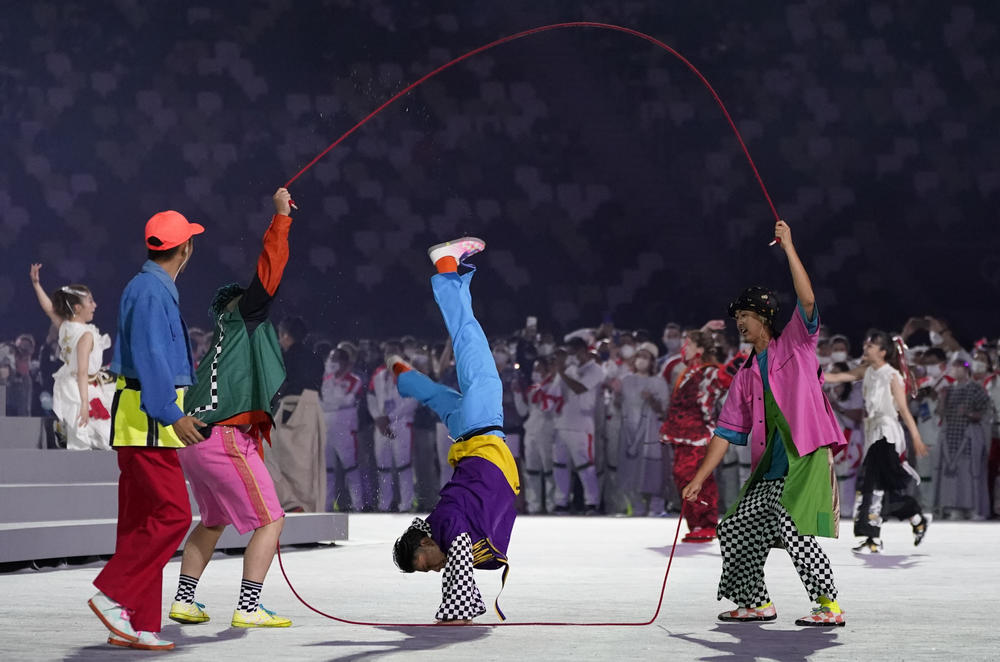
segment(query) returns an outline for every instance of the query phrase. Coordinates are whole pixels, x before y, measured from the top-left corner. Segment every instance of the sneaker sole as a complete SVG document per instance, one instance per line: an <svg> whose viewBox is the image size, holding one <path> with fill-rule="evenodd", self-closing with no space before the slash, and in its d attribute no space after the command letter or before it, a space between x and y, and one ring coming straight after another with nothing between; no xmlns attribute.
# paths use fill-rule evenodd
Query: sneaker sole
<svg viewBox="0 0 1000 662"><path fill-rule="evenodd" d="M777 614L771 616L767 616L743 618L723 617L719 616L719 620L723 622L750 622L773 621L777 619Z"/></svg>
<svg viewBox="0 0 1000 662"><path fill-rule="evenodd" d="M171 642L170 644L157 646L155 645L141 644L137 642L131 642L121 639L110 637L109 636L108 643L115 646L143 650L172 650L175 648L175 644Z"/></svg>
<svg viewBox="0 0 1000 662"><path fill-rule="evenodd" d="M108 630L113 634L120 638L129 642L137 642L138 640L137 636L127 634L114 627L107 619L101 611L95 605L92 600L88 600L88 605Z"/></svg>
<svg viewBox="0 0 1000 662"><path fill-rule="evenodd" d="M193 618L178 614L171 613L168 617L169 619L181 624L201 624L209 621L211 617L197 618Z"/></svg>
<svg viewBox="0 0 1000 662"><path fill-rule="evenodd" d="M841 627L846 626L846 621L829 623L825 622L808 622L804 621L796 620L794 624L798 626L813 627Z"/></svg>
<svg viewBox="0 0 1000 662"><path fill-rule="evenodd" d="M282 628L289 627L293 624L291 622L279 624L255 624L231 622L231 626L234 627L247 629L254 628Z"/></svg>

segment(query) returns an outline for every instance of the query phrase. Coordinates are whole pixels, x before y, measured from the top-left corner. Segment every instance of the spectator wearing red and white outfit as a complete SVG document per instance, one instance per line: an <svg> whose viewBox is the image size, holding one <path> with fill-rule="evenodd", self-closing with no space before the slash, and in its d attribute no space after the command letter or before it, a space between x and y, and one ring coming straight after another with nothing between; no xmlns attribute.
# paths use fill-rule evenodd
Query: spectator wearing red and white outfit
<svg viewBox="0 0 1000 662"><path fill-rule="evenodd" d="M567 341L566 352L558 352L556 356L556 369L564 403L555 420L555 439L553 449L553 471L556 488L555 513L566 513L569 509L571 485L571 470L576 472L583 487L585 507L588 514L596 514L600 498L599 483L596 471L594 442L596 398L600 395L605 372L593 359L586 342L577 336Z"/></svg>
<svg viewBox="0 0 1000 662"><path fill-rule="evenodd" d="M342 487L337 480L338 463L348 490L351 510L358 511L363 505L360 474L358 468L358 401L363 385L360 377L352 371L356 354L351 346L343 343L330 353L326 361L321 392L321 404L327 430L326 463L327 483L326 507L332 511L335 505L342 511L346 509L344 504L339 498Z"/></svg>
<svg viewBox="0 0 1000 662"><path fill-rule="evenodd" d="M685 366L673 389L666 418L661 430L663 442L673 446L673 478L677 486L682 487L692 481L699 466L705 458L708 443L715 427L717 402L725 391L718 364L703 362L703 356L710 342L710 336L702 330L687 331L681 351ZM713 473L709 474L702 486L699 500L686 503L685 514L689 530L683 542L708 542L715 538L718 519L718 490Z"/></svg>
<svg viewBox="0 0 1000 662"><path fill-rule="evenodd" d="M409 512L413 507L415 492L412 462L413 440L413 422L418 403L416 399L401 396L397 388L396 379L392 372L382 365L372 375L367 396L368 409L375 422L374 441L375 458L378 474L378 509L384 512L389 510L393 499L393 474L397 477L399 498L396 509L400 512ZM386 343L386 357L402 353L398 343Z"/></svg>
<svg viewBox="0 0 1000 662"><path fill-rule="evenodd" d="M553 477L553 444L555 432L554 427L556 412L562 405L563 399L552 360L541 356L534 364L531 386L515 400L519 413L524 417L524 465L525 479L521 482L525 495L526 506L528 514L540 514L552 509L555 503L555 485Z"/></svg>
<svg viewBox="0 0 1000 662"><path fill-rule="evenodd" d="M989 496L990 516L994 518L1000 515L1000 373L994 370L993 363L988 351L982 346L976 346L970 365L973 375L973 380L982 384L990 398L992 405L990 428L990 445L988 453L988 468L987 477Z"/></svg>

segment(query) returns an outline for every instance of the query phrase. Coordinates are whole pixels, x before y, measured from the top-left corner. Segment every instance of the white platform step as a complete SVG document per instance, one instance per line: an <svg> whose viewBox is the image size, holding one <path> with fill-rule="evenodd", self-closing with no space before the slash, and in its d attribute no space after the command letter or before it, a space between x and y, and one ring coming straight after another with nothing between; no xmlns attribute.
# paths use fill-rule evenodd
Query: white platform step
<svg viewBox="0 0 1000 662"><path fill-rule="evenodd" d="M0 524L0 562L10 562L49 558L109 555L114 553L117 521L112 519L103 519L10 523ZM295 544L325 541L342 541L348 538L348 515L343 513L293 513L287 515L281 538L281 544ZM245 548L252 534L239 535L232 527L227 527L218 544L217 548ZM195 516L192 529L200 520Z"/></svg>
<svg viewBox="0 0 1000 662"><path fill-rule="evenodd" d="M0 484L19 483L71 483L116 482L118 478L117 453L113 451L80 451L2 448L0 452Z"/></svg>

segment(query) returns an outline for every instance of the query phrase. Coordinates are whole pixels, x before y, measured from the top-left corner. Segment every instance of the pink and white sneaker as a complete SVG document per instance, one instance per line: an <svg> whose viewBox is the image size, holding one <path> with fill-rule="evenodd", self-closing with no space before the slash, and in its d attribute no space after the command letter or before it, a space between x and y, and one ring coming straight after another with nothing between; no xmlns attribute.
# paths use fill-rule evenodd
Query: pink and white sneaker
<svg viewBox="0 0 1000 662"><path fill-rule="evenodd" d="M811 611L810 615L796 620L795 624L799 626L819 626L823 627L846 626L845 614L842 612L834 612L828 607L820 606L815 608Z"/></svg>
<svg viewBox="0 0 1000 662"><path fill-rule="evenodd" d="M102 592L98 592L88 601L88 605L110 632L119 638L131 642L138 641L138 635L131 624L130 615L127 609L107 596Z"/></svg>
<svg viewBox="0 0 1000 662"><path fill-rule="evenodd" d="M771 604L765 607L756 608L740 607L731 611L720 613L718 619L725 622L744 622L767 621L775 620L777 616L775 606Z"/></svg>
<svg viewBox="0 0 1000 662"><path fill-rule="evenodd" d="M485 248L485 241L475 237L463 237L431 246L428 250L428 254L432 263L436 264L438 260L444 257L452 257L459 263L466 258L483 251Z"/></svg>

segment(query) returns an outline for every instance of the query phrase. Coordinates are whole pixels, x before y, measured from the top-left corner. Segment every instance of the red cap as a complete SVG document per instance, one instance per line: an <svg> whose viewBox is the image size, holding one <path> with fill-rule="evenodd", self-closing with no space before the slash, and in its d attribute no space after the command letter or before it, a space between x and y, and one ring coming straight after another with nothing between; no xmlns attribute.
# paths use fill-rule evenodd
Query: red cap
<svg viewBox="0 0 1000 662"><path fill-rule="evenodd" d="M192 236L204 232L204 227L196 223L191 223L181 214L172 210L157 213L149 219L145 227L145 236L147 248L154 250L167 250L183 244Z"/></svg>

